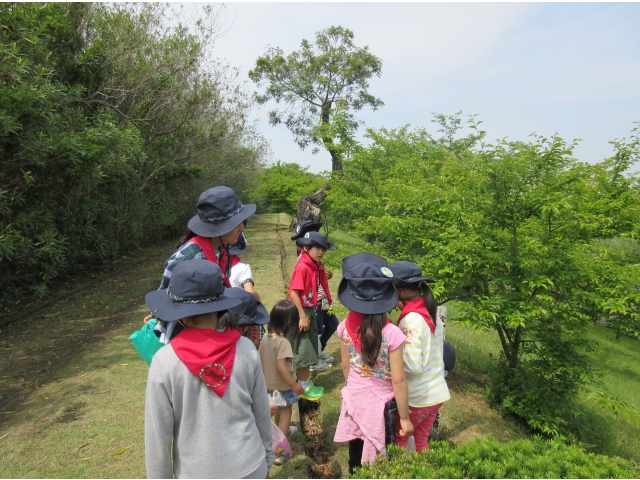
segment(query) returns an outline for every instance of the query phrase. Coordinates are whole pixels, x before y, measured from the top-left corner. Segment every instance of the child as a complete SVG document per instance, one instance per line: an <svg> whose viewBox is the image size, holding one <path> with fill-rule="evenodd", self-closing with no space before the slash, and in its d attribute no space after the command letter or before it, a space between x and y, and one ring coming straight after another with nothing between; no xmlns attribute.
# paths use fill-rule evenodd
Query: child
<svg viewBox="0 0 640 480"><path fill-rule="evenodd" d="M260 337L255 335L250 334L251 330L261 328L269 322L269 315L267 309L263 304L256 300L255 296L242 288L235 287L225 290L225 295L243 302L229 311L239 315L235 329L242 335L248 338L252 341L257 349L260 343Z"/></svg>
<svg viewBox="0 0 640 480"><path fill-rule="evenodd" d="M331 301L325 270L321 262L326 251L335 249L335 245L328 242L324 234L317 232L308 232L295 242L303 249L300 257L294 269L289 288L289 297L297 308L300 316L299 327L299 332L295 337L289 336L294 352L294 366L297 370L298 379L305 392L301 397L310 400L317 400L324 392L324 388L314 386L310 379L310 366L318 363L318 348L316 306L320 300L319 296L324 295L330 305Z"/></svg>
<svg viewBox="0 0 640 480"><path fill-rule="evenodd" d="M247 243L245 235L243 231L240 235L236 243L228 245L228 250L231 260L231 266L229 274L229 280L232 287L237 287L243 289L248 292L253 294L259 303L261 300L260 296L254 287L254 282L251 268L249 264L241 261L240 256L247 250ZM245 335L253 341L257 346L264 336L265 330L261 324L260 326L252 326ZM246 228L246 219L243 223Z"/></svg>
<svg viewBox="0 0 640 480"><path fill-rule="evenodd" d="M233 190L225 186L218 186L209 189L201 194L196 206L197 214L189 220L186 235L179 240L174 252L165 263L165 267L159 290L165 289L169 286L173 269L183 261L194 259L205 259L220 265L223 275L223 282L228 287L232 286L228 277L234 262L228 252L228 245L236 243L245 228L247 219L256 212L256 204L243 205L235 194ZM173 332L173 328L181 329L178 324L174 322L169 323L159 322L155 330L163 343L168 343L178 332ZM235 257L235 263L239 262L239 257ZM145 317L145 323L152 317Z"/></svg>
<svg viewBox="0 0 640 480"><path fill-rule="evenodd" d="M316 312L318 331L318 339L319 361L310 367L310 371L323 371L330 367L334 359L333 357L325 353L324 349L328 340L335 331L339 322L335 315L329 315L326 313L329 307L327 303L322 303L322 298L324 298L320 292L319 304L316 305ZM303 238L307 232L318 232L323 223L315 223L310 220L304 220L297 225L296 232L291 238L291 240L297 240ZM297 253L299 261L304 249L297 244ZM332 279L332 273L325 269L327 280Z"/></svg>
<svg viewBox="0 0 640 480"><path fill-rule="evenodd" d="M295 234L291 236L291 240L295 241L303 237L308 232L319 232L319 231L323 224L322 222L315 223L311 220L304 220L297 225ZM300 256L302 249L301 247L297 246L297 255Z"/></svg>
<svg viewBox="0 0 640 480"><path fill-rule="evenodd" d="M346 385L342 390L342 406L334 438L335 442L349 442L349 470L350 474L364 462L373 462L377 453L386 454L385 407L395 397L399 419L399 436L410 436L413 432L413 426L409 417L409 408L407 396L407 386L403 365L403 343L407 337L387 318L386 313L395 306L398 298L393 282L393 273L385 266L387 261L376 256L360 253L343 259L343 276L338 291L339 300L351 311L347 317L338 327L337 333L341 340L342 364Z"/></svg>
<svg viewBox="0 0 640 480"><path fill-rule="evenodd" d="M171 284L168 289L149 292L145 299L153 315L167 322L180 322L185 328L153 356L148 376L145 409L145 447L147 478L261 478L265 478L274 460L272 445L269 403L258 352L250 341L244 338L233 328L238 315L227 311L239 305L241 301L226 296L220 267L210 261L198 259L179 263L172 272Z"/></svg>
<svg viewBox="0 0 640 480"><path fill-rule="evenodd" d="M417 452L429 449L428 436L439 410L443 403L451 398L444 376L443 347L443 323L437 316L437 304L427 283L434 281L423 276L420 267L414 263L405 261L391 263L388 268L395 274L393 279L399 298L397 306L402 312L399 318L398 326L407 337L403 352L404 366L408 384L409 405L411 409L410 418L415 428L414 436ZM396 444L406 447L407 437L396 436Z"/></svg>
<svg viewBox="0 0 640 480"><path fill-rule="evenodd" d="M285 435L296 432L290 428L292 405L299 400L298 396L304 393L302 386L296 382L292 376L293 370L293 352L291 345L285 336L298 330L299 317L297 309L292 301L284 299L276 303L271 311L268 331L260 345L259 352L267 388L271 396L275 391L279 391L286 402L286 406L279 406L275 416L275 422ZM275 465L283 465L285 458L276 456Z"/></svg>

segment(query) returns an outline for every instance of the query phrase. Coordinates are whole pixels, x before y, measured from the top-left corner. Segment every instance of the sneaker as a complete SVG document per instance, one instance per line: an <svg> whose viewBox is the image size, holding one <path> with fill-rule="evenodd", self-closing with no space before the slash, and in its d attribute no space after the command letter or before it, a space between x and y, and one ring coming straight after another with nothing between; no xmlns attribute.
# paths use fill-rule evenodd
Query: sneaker
<svg viewBox="0 0 640 480"><path fill-rule="evenodd" d="M319 400L319 398L323 396L324 392L324 387L316 386L310 381L309 385L302 395L299 397L310 401L315 401Z"/></svg>
<svg viewBox="0 0 640 480"><path fill-rule="evenodd" d="M318 372L323 371L332 366L330 363L326 363L322 361L319 361L319 362L315 364L310 366L310 370L314 372Z"/></svg>
<svg viewBox="0 0 640 480"><path fill-rule="evenodd" d="M330 355L329 355L323 351L322 350L318 356L320 361L331 364L334 360L334 357Z"/></svg>
<svg viewBox="0 0 640 480"><path fill-rule="evenodd" d="M294 434L298 432L298 428L294 426L290 426L288 432L288 434L289 436Z"/></svg>

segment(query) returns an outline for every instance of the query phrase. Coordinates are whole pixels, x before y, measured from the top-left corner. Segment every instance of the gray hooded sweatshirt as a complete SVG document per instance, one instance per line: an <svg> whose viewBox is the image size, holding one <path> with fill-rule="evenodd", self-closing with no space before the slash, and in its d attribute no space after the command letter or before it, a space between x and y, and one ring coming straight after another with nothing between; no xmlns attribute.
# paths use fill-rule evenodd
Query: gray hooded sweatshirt
<svg viewBox="0 0 640 480"><path fill-rule="evenodd" d="M236 354L232 374L224 395L220 397L191 372L177 356L170 344L160 349L153 358L148 375L145 410L145 448L147 478L212 478L264 478L274 461L271 439L271 424L268 397L260 360L257 350L251 341L243 337L237 341Z"/></svg>

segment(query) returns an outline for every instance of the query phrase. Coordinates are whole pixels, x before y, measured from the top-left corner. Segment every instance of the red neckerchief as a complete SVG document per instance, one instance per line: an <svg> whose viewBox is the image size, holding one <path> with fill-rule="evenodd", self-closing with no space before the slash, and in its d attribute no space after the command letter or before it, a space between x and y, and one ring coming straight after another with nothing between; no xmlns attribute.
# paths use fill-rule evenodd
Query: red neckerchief
<svg viewBox="0 0 640 480"><path fill-rule="evenodd" d="M189 370L199 378L221 398L224 394L232 373L238 339L242 337L235 329L227 327L223 333L212 329L200 329L193 327L187 327L170 341L176 354Z"/></svg>
<svg viewBox="0 0 640 480"><path fill-rule="evenodd" d="M412 300L406 302L401 314L398 319L398 322L409 313L413 312L417 313L423 317L429 327L431 331L432 335L435 334L436 327L427 309L423 297Z"/></svg>
<svg viewBox="0 0 640 480"><path fill-rule="evenodd" d="M225 269L227 260L226 255L226 249L223 248L223 252L219 261L212 247L211 238L199 236L195 236L189 240L189 241L198 245L202 249L206 259L210 261L219 265L221 269L223 276L223 282L229 289L231 286L229 279L225 273ZM232 266L235 265L232 258ZM239 256L238 259L239 262Z"/></svg>
<svg viewBox="0 0 640 480"><path fill-rule="evenodd" d="M315 273L312 280L312 284L314 296L313 304L317 306L318 296L317 280L320 279L320 283L322 286L329 302L332 303L332 299L329 290L325 268L323 264L316 262L303 250L298 260L298 261L313 268Z"/></svg>
<svg viewBox="0 0 640 480"><path fill-rule="evenodd" d="M346 319L345 326L357 351L361 354L362 352L360 329L365 315L361 313L353 311L350 311ZM392 323L392 322L388 317L385 324Z"/></svg>

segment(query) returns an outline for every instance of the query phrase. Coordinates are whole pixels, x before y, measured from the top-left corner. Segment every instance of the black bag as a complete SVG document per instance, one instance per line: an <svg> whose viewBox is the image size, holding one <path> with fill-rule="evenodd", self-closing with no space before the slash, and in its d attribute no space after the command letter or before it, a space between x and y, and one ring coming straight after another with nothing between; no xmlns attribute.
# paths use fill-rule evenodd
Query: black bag
<svg viewBox="0 0 640 480"><path fill-rule="evenodd" d="M385 435L385 445L390 445L395 444L396 420L397 412L398 412L396 403L395 398L385 404L384 411Z"/></svg>

